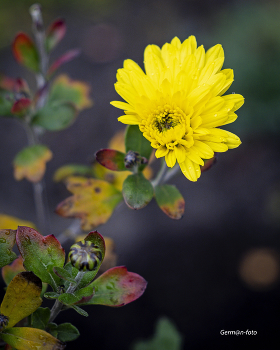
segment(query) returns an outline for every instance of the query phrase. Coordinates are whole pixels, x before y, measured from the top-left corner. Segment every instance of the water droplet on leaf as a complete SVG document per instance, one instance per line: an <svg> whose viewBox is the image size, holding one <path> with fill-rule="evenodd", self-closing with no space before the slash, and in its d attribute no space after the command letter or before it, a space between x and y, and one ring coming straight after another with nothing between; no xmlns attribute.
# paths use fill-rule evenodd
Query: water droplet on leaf
<svg viewBox="0 0 280 350"><path fill-rule="evenodd" d="M4 238L0 238L0 243L6 243L6 239Z"/></svg>

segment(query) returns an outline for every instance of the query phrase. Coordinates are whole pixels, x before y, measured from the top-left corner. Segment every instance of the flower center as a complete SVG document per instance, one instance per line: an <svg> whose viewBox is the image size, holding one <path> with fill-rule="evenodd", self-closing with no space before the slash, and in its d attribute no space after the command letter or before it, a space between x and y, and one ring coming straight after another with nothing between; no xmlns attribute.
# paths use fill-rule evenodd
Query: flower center
<svg viewBox="0 0 280 350"><path fill-rule="evenodd" d="M178 108L172 108L168 105L165 105L165 106L157 108L152 115L152 127L161 133L162 133L169 130L179 124L183 122L182 117L183 112Z"/></svg>

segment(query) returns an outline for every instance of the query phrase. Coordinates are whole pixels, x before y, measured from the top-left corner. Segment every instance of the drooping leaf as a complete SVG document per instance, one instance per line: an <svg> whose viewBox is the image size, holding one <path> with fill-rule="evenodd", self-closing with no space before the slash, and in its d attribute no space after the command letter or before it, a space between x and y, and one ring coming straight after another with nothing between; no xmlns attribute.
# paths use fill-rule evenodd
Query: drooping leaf
<svg viewBox="0 0 280 350"><path fill-rule="evenodd" d="M26 226L31 227L36 229L36 228L35 224L29 221L23 220L9 215L3 214L0 213L0 225L1 229L8 229L17 230L17 227L20 226Z"/></svg>
<svg viewBox="0 0 280 350"><path fill-rule="evenodd" d="M25 327L15 327L13 328L8 328L3 331L1 335L2 339L10 345L18 350L33 350L37 349L52 350L62 350L65 348L65 344L51 335L45 331L40 329Z"/></svg>
<svg viewBox="0 0 280 350"><path fill-rule="evenodd" d="M169 185L165 184L163 185L159 185L155 187L155 198L161 210L172 219L181 219L184 213L185 206L185 202L184 199L181 194L178 190L174 185Z"/></svg>
<svg viewBox="0 0 280 350"><path fill-rule="evenodd" d="M2 229L4 230L0 230L0 268L11 263L12 262L17 258L17 256L12 250L15 243L16 234L16 230L6 229Z"/></svg>
<svg viewBox="0 0 280 350"><path fill-rule="evenodd" d="M144 292L146 288L147 284L143 277L137 274L132 272L128 272L126 267L121 266L119 267L115 267L110 269L104 273L91 284L95 289L95 293L93 297L87 302L82 304L86 305L90 305L97 304L109 306L122 306L127 304L139 298Z"/></svg>
<svg viewBox="0 0 280 350"><path fill-rule="evenodd" d="M49 100L52 102L58 101L63 102L71 102L76 106L78 110L82 110L88 108L89 108L93 105L93 101L90 98L90 94L91 90L90 85L84 82L70 79L67 75L63 74L63 75L58 76L52 85L50 92Z"/></svg>
<svg viewBox="0 0 280 350"><path fill-rule="evenodd" d="M24 178L32 182L36 182L40 181L43 177L46 169L46 164L52 157L52 153L47 146L41 145L33 145L25 148L18 153L15 158L13 163L14 167L14 176L16 180L21 180Z"/></svg>
<svg viewBox="0 0 280 350"><path fill-rule="evenodd" d="M66 27L65 22L63 19L57 19L50 25L46 32L45 46L47 53L54 49L57 44L62 40L65 35L66 31Z"/></svg>
<svg viewBox="0 0 280 350"><path fill-rule="evenodd" d="M40 126L50 131L58 131L66 128L71 125L74 121L77 115L77 110L73 103L67 102L54 101L56 102L50 102L46 104L43 108L39 110L32 120L32 124Z"/></svg>
<svg viewBox="0 0 280 350"><path fill-rule="evenodd" d="M23 264L23 260L21 256L18 256L12 263L11 265L7 265L2 268L2 275L4 282L5 282L7 286L11 281L18 273L26 271L25 270Z"/></svg>
<svg viewBox="0 0 280 350"><path fill-rule="evenodd" d="M65 253L58 240L53 235L49 235L44 237L35 230L28 227L20 226L17 231L17 244L24 261L24 265L27 270L32 271L44 282L50 284L54 291L57 291L60 279L53 271L53 267L58 266L63 267L65 259Z"/></svg>
<svg viewBox="0 0 280 350"><path fill-rule="evenodd" d="M137 152L141 155L139 156L145 157L148 161L151 155L152 149L152 148L149 141L145 138L144 137L142 133L139 129L138 125L129 125L126 130L125 139L125 144L126 152L131 151ZM141 171L145 168L145 164L143 164L139 166L139 170Z"/></svg>
<svg viewBox="0 0 280 350"><path fill-rule="evenodd" d="M42 283L40 279L31 272L22 272L15 276L8 286L3 300L0 309L0 313L1 313L9 318L7 327L12 327L21 320L25 317L29 316L32 313L41 305L42 301L40 297L41 292L42 288Z"/></svg>
<svg viewBox="0 0 280 350"><path fill-rule="evenodd" d="M129 175L125 180L123 184L123 196L126 203L131 209L140 209L146 206L151 200L153 198L154 192L153 186L151 185L150 181L145 178L141 172L137 174Z"/></svg>
<svg viewBox="0 0 280 350"><path fill-rule="evenodd" d="M73 49L68 51L64 54L57 60L53 63L49 69L47 75L49 79L56 71L60 66L68 62L69 62L78 56L79 56L80 52L80 50L78 49Z"/></svg>
<svg viewBox="0 0 280 350"><path fill-rule="evenodd" d="M55 182L59 182L64 180L71 176L93 176L93 170L91 166L84 165L78 164L68 164L57 169L55 172L53 179Z"/></svg>
<svg viewBox="0 0 280 350"><path fill-rule="evenodd" d="M19 33L15 38L12 47L13 53L16 60L21 64L33 71L38 72L40 71L40 65L39 56L36 48L33 42L27 34L23 33Z"/></svg>
<svg viewBox="0 0 280 350"><path fill-rule="evenodd" d="M125 166L125 154L121 152L115 150L109 149L102 149L97 152L96 153L96 159L101 165L110 170L117 171L127 171L127 169Z"/></svg>
<svg viewBox="0 0 280 350"><path fill-rule="evenodd" d="M151 340L141 341L137 342L133 347L132 350L183 350L182 343L183 337L178 331L173 323L169 319L164 317L164 318L159 319L157 323L156 328L155 334Z"/></svg>
<svg viewBox="0 0 280 350"><path fill-rule="evenodd" d="M56 330L58 339L64 342L72 341L78 338L80 334L77 328L70 323L62 323L64 324L57 325L55 330Z"/></svg>
<svg viewBox="0 0 280 350"><path fill-rule="evenodd" d="M72 307L76 312L85 317L88 317L89 316L87 312L81 308L76 305L71 305L71 309Z"/></svg>
<svg viewBox="0 0 280 350"><path fill-rule="evenodd" d="M44 330L46 327L49 321L50 315L50 310L48 307L44 308L40 307L32 314L31 319L31 326L35 328Z"/></svg>
<svg viewBox="0 0 280 350"><path fill-rule="evenodd" d="M69 217L80 218L82 227L83 230L88 231L107 221L110 217L117 204L122 200L122 195L115 187L104 181L95 179L91 179L80 177L71 177L67 179L67 189L75 195L67 198L57 206L56 213L65 217Z"/></svg>

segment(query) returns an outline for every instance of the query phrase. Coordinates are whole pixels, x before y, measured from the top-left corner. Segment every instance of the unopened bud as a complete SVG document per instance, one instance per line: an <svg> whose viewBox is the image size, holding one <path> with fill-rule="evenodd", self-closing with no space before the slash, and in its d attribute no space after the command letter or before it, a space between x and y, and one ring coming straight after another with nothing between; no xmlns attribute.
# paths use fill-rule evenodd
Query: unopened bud
<svg viewBox="0 0 280 350"><path fill-rule="evenodd" d="M69 257L72 265L80 271L87 271L85 270L91 271L96 269L100 264L102 260L102 253L99 247L91 242L83 240L83 241L78 242L71 246L69 254Z"/></svg>
<svg viewBox="0 0 280 350"><path fill-rule="evenodd" d="M145 157L141 157L138 152L136 152L129 150L131 151L128 151L124 159L125 163L125 167L127 168L131 168L137 165L143 164L147 164L148 162L148 161Z"/></svg>

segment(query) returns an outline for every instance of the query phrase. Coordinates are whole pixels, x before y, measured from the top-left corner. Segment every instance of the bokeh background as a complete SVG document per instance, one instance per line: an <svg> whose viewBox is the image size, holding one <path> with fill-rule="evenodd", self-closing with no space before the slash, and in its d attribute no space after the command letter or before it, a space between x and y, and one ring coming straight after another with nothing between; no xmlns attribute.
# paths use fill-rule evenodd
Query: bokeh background
<svg viewBox="0 0 280 350"><path fill-rule="evenodd" d="M68 73L73 79L83 80L91 84L94 107L84 111L70 128L59 132L45 134L42 141L52 149L55 158L48 164L46 176L51 232L56 235L68 226L71 220L59 217L53 213L57 204L69 195L65 187L52 181L53 172L60 166L69 163L89 164L96 150L106 147L108 139L124 127L117 120L121 112L108 103L119 98L114 89L116 71L128 57L142 65L144 48L151 43L161 46L177 35L182 41L193 33L206 49L218 43L223 45L226 57L224 68L234 68L235 80L229 91L245 95L245 105L238 111L239 119L227 129L241 136L242 144L239 148L220 155L216 166L202 175L197 183L192 183L180 175L173 181L184 195L186 202L185 216L179 221L173 221L164 215L153 202L141 211L132 211L123 204L119 206L107 224L98 229L101 234L115 239L118 264L142 275L148 282L147 290L139 300L122 308L93 307L89 309L90 317L86 318L68 311L58 317L57 322L72 322L81 330L81 337L66 347L70 350L82 346L87 349L130 350L135 340L151 337L158 317L165 316L170 318L184 338L184 349L236 349L241 343L251 349L273 349L279 346L280 314L280 287L279 283L280 259L280 168L279 163L280 151L280 5L278 0L248 1L217 0L41 0L46 25L59 16L65 18L68 29L67 35L53 54L53 60L68 48L81 47L82 55L61 68L60 72ZM20 124L9 118L0 118L0 212L36 222L32 186L26 180L16 182L13 178L12 159L19 150L27 144L26 135ZM31 21L28 9L34 2L30 0L0 0L0 72L15 78L21 76L34 85L33 76L16 64L11 52L10 44L18 30L31 34ZM254 336L220 336L221 330L255 330L258 334Z"/></svg>

